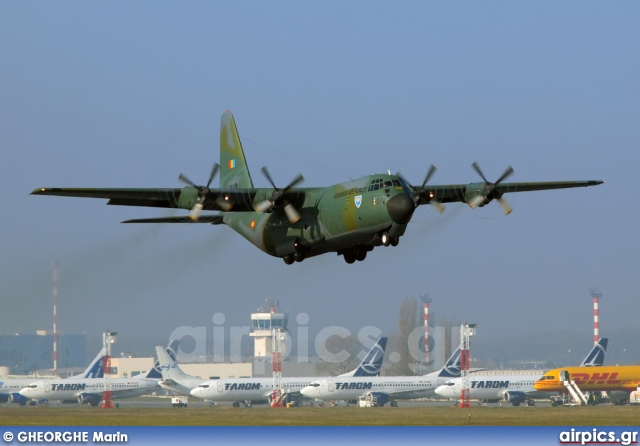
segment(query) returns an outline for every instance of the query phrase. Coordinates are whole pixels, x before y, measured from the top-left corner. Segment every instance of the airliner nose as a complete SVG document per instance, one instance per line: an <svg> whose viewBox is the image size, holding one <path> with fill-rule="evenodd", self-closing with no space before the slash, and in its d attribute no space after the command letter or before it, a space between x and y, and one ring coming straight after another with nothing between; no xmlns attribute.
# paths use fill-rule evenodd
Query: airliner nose
<svg viewBox="0 0 640 446"><path fill-rule="evenodd" d="M444 385L440 386L435 389L435 393L440 396L448 398L452 398L456 396L454 387L452 386L451 386Z"/></svg>
<svg viewBox="0 0 640 446"><path fill-rule="evenodd" d="M18 392L21 396L26 397L30 397L32 393L32 389L28 387L22 389Z"/></svg>
<svg viewBox="0 0 640 446"><path fill-rule="evenodd" d="M391 197L387 202L386 206L390 217L391 217L392 221L398 224L408 224L415 209L415 205L409 196L403 193L401 193Z"/></svg>
<svg viewBox="0 0 640 446"><path fill-rule="evenodd" d="M308 386L303 388L300 391L301 394L307 397L312 397L313 395L313 391L315 388L316 387Z"/></svg>

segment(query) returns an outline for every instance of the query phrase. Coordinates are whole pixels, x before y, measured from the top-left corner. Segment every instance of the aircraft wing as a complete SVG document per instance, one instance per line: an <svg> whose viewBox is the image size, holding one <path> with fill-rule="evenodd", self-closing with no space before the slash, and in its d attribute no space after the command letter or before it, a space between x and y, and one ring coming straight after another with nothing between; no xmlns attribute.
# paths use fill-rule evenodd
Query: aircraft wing
<svg viewBox="0 0 640 446"><path fill-rule="evenodd" d="M421 197L419 204L428 204L433 200L441 203L454 202L468 202L477 196L494 196L499 197L503 194L507 193L533 191L559 189L583 187L595 186L604 183L604 181L596 180L588 181L565 181L543 182L524 182L502 183L495 184L482 182L478 183L447 185L439 185L413 186L413 188Z"/></svg>
<svg viewBox="0 0 640 446"><path fill-rule="evenodd" d="M214 214L210 215L204 214L199 216L197 220L194 220L188 216L174 216L154 218L146 218L126 220L121 223L208 223L216 225L223 223L223 216L220 214Z"/></svg>
<svg viewBox="0 0 640 446"><path fill-rule="evenodd" d="M198 189L194 187L187 187L183 188L38 188L32 191L31 195L46 195L108 199L107 205L135 206L163 208L177 208L190 209L198 199ZM221 201L232 205L230 210L240 212L245 211L254 211L253 206L254 198L259 189L208 189L204 204L204 210L229 210L226 206L220 206Z"/></svg>

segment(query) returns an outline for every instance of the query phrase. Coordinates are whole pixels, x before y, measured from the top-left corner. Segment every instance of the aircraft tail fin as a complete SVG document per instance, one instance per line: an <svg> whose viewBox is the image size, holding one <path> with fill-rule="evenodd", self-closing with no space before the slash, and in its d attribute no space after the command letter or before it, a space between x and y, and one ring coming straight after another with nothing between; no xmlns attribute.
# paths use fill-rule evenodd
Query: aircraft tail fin
<svg viewBox="0 0 640 446"><path fill-rule="evenodd" d="M159 370L161 374L161 379L166 380L177 380L187 378L193 378L181 370L176 361L176 357L175 350L177 350L177 345L172 353L168 347L166 351L161 347L156 347L156 351L158 360L157 362Z"/></svg>
<svg viewBox="0 0 640 446"><path fill-rule="evenodd" d="M386 337L380 337L357 368L351 372L339 376L379 376L381 371L383 360L388 338Z"/></svg>
<svg viewBox="0 0 640 446"><path fill-rule="evenodd" d="M221 116L220 143L220 189L233 188L254 188L245 158L242 146L233 116L228 110Z"/></svg>
<svg viewBox="0 0 640 446"><path fill-rule="evenodd" d="M161 379L163 378L161 370L162 370L161 365L157 360L151 369L144 374L139 376L142 378L157 379ZM164 351L170 359L172 359L174 362L177 356L177 349L179 348L180 340L172 340ZM158 348L162 350L162 346Z"/></svg>
<svg viewBox="0 0 640 446"><path fill-rule="evenodd" d="M439 371L438 377L448 377L455 378L461 376L461 363L460 346L456 350L445 364L443 368Z"/></svg>
<svg viewBox="0 0 640 446"><path fill-rule="evenodd" d="M581 367L602 366L604 363L605 354L608 343L608 338L600 338L593 348L581 363Z"/></svg>
<svg viewBox="0 0 640 446"><path fill-rule="evenodd" d="M105 350L103 347L98 354L89 365L82 374L73 376L79 378L100 378L104 377L104 370Z"/></svg>

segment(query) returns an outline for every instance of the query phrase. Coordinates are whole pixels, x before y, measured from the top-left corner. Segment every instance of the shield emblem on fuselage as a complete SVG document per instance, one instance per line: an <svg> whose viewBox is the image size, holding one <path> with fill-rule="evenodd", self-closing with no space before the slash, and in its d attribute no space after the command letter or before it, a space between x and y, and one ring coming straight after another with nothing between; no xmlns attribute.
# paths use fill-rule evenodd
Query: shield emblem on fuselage
<svg viewBox="0 0 640 446"><path fill-rule="evenodd" d="M354 197L354 201L357 208L359 208L361 206L362 200L362 195L359 195Z"/></svg>

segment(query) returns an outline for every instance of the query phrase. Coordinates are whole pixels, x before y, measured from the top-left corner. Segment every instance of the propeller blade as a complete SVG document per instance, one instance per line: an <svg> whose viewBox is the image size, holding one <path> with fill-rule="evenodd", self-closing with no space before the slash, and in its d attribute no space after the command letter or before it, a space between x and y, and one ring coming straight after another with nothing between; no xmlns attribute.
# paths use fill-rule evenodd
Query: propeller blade
<svg viewBox="0 0 640 446"><path fill-rule="evenodd" d="M432 199L430 202L431 205L441 214L444 212L445 208L445 206L441 203L438 201Z"/></svg>
<svg viewBox="0 0 640 446"><path fill-rule="evenodd" d="M214 163L214 164L207 183L207 187L208 189L210 185L217 173L219 168L220 167L218 163Z"/></svg>
<svg viewBox="0 0 640 446"><path fill-rule="evenodd" d="M489 183L489 182L484 175L479 166L477 162L475 162L471 165L474 169L484 181L485 183Z"/></svg>
<svg viewBox="0 0 640 446"><path fill-rule="evenodd" d="M272 208L273 204L270 200L266 200L254 206L255 210L258 212L262 213L266 212Z"/></svg>
<svg viewBox="0 0 640 446"><path fill-rule="evenodd" d="M498 184L514 173L514 170L510 165L503 174L495 183L496 185Z"/></svg>
<svg viewBox="0 0 640 446"><path fill-rule="evenodd" d="M303 178L302 174L298 174L283 190L286 191L294 187L298 184L304 181L304 176Z"/></svg>
<svg viewBox="0 0 640 446"><path fill-rule="evenodd" d="M481 195L475 195L468 203L471 208L475 208L479 206L485 199L485 197Z"/></svg>
<svg viewBox="0 0 640 446"><path fill-rule="evenodd" d="M300 215L293 205L292 205L288 203L284 207L284 211L290 223L294 223L298 221L300 219Z"/></svg>
<svg viewBox="0 0 640 446"><path fill-rule="evenodd" d="M263 174L267 179L271 185L272 185L273 189L277 189L277 188L269 173L269 172L266 166L262 166L261 170Z"/></svg>
<svg viewBox="0 0 640 446"><path fill-rule="evenodd" d="M216 201L217 205L219 206L221 210L225 211L225 212L230 210L233 206L233 203L230 201L221 196L219 196Z"/></svg>
<svg viewBox="0 0 640 446"><path fill-rule="evenodd" d="M192 209L189 216L193 221L197 221L203 209L203 204L199 203L196 203L196 204Z"/></svg>
<svg viewBox="0 0 640 446"><path fill-rule="evenodd" d="M427 184L433 174L436 172L437 168L432 164L429 169L424 181L423 180L422 187L423 188L424 188L426 184Z"/></svg>
<svg viewBox="0 0 640 446"><path fill-rule="evenodd" d="M501 198L498 199L498 201L505 215L507 215L511 213L512 212L512 208L509 204L505 199L501 197Z"/></svg>
<svg viewBox="0 0 640 446"><path fill-rule="evenodd" d="M184 175L181 173L179 176L179 181L180 181L191 186L198 187Z"/></svg>
<svg viewBox="0 0 640 446"><path fill-rule="evenodd" d="M397 173L396 171L396 176L400 178L411 190L411 191L415 193L415 189L399 171Z"/></svg>

